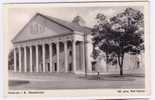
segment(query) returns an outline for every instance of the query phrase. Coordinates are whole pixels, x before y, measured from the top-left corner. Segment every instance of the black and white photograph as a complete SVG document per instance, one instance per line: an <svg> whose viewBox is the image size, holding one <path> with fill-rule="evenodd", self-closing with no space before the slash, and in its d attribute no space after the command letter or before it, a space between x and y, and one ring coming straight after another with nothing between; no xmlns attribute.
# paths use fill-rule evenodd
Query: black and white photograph
<svg viewBox="0 0 155 100"><path fill-rule="evenodd" d="M7 25L7 42L5 43L7 46L7 72L8 90L76 90L101 89L105 90L118 89L146 89L149 80L146 79L146 74L149 68L146 59L148 48L146 41L146 35L149 35L146 30L146 7L143 5L126 5L128 4L120 5L111 4L113 5L92 4L86 3L82 4L78 3L70 4L58 4L56 7L54 3L53 4L43 5L13 5L8 6L6 15Z"/></svg>

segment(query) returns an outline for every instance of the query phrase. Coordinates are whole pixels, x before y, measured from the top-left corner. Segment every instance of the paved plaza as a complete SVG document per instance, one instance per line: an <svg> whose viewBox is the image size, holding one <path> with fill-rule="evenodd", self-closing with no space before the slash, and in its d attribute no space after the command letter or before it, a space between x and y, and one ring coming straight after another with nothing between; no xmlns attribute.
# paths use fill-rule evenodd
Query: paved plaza
<svg viewBox="0 0 155 100"><path fill-rule="evenodd" d="M83 75L77 75L70 73L14 73L10 72L9 75L9 88L13 90L28 90L26 89L33 90L42 90L61 89L105 89L128 88L144 88L144 76L142 75L138 75L134 74L130 75L131 74L126 74L123 76L119 76L118 74L102 75L100 76L100 80L97 80L97 75L88 75L87 78Z"/></svg>

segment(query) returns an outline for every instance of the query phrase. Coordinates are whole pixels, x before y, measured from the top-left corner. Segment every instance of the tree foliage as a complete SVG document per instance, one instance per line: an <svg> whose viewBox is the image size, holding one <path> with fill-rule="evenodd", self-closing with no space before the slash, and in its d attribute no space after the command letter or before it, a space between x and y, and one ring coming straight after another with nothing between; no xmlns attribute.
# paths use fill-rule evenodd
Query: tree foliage
<svg viewBox="0 0 155 100"><path fill-rule="evenodd" d="M106 62L109 63L115 64L118 63L120 68L120 75L123 75L123 65L124 57L125 53L130 53L134 55L136 54L140 54L140 53L144 48L144 39L143 41L144 33L144 17L143 13L139 11L132 8L126 8L124 11L110 18L107 18L105 15L101 14L97 14L96 18L97 22L92 31L93 33L93 41L94 49L93 53L95 54L95 48L98 47L101 51L105 52L106 56ZM94 57L95 59L95 56Z"/></svg>

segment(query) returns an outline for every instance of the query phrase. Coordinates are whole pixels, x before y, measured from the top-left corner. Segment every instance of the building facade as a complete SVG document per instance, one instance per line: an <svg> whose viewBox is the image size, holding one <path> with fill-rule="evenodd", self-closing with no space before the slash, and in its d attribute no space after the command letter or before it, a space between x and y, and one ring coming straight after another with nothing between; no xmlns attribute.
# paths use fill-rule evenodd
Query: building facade
<svg viewBox="0 0 155 100"><path fill-rule="evenodd" d="M91 62L89 57L91 53L91 51L87 48L91 46L91 42L88 38L91 33L91 29L83 26L81 26L75 23L70 23L56 18L45 16L41 14L37 13L30 21L15 37L12 41L14 45L14 66L13 70L16 72L67 72L80 73L84 73L85 71L86 65L87 67L87 71L91 70Z"/></svg>

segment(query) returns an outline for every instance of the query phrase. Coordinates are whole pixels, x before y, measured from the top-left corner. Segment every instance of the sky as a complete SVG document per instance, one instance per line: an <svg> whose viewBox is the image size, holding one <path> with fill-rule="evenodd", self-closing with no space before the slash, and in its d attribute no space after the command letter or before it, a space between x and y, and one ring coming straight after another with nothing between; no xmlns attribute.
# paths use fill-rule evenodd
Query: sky
<svg viewBox="0 0 155 100"><path fill-rule="evenodd" d="M35 14L39 12L39 13L50 16L58 18L64 20L68 21L72 21L73 18L78 15L82 17L86 24L85 25L89 27L93 27L93 24L94 26L96 22L95 18L98 13L101 13L107 16L107 17L111 17L125 10L127 7L119 6L113 7L109 6L103 7L69 7L49 7L51 6L45 7L38 7L34 6L36 7L12 7L8 9L8 18L7 16L8 24L8 31L10 35L10 40L23 28L25 24L29 22L29 21ZM142 11L143 11L143 8L139 6L133 7L132 5L132 8Z"/></svg>

